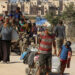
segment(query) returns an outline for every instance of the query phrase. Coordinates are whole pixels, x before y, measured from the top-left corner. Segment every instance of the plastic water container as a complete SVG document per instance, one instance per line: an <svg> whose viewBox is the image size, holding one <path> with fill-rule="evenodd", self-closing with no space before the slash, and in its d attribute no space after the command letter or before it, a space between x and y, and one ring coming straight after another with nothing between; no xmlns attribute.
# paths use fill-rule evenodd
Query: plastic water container
<svg viewBox="0 0 75 75"><path fill-rule="evenodd" d="M60 71L60 58L56 56L53 56L52 59L52 72L57 73L61 72Z"/></svg>

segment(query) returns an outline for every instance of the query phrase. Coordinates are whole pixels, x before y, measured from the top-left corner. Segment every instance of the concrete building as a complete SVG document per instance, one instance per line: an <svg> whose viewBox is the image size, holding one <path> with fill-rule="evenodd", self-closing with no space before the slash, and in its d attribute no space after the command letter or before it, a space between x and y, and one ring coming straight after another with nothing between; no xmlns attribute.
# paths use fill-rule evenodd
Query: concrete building
<svg viewBox="0 0 75 75"><path fill-rule="evenodd" d="M24 2L24 13L26 14L30 14L30 2Z"/></svg>
<svg viewBox="0 0 75 75"><path fill-rule="evenodd" d="M36 5L37 7L38 1L39 0L30 0L30 2L31 6Z"/></svg>
<svg viewBox="0 0 75 75"><path fill-rule="evenodd" d="M65 5L67 5L71 3L75 4L75 0L49 0L47 1L51 3L60 9L60 11L63 11L65 7Z"/></svg>
<svg viewBox="0 0 75 75"><path fill-rule="evenodd" d="M67 6L70 2L71 3L75 4L75 0L22 0L25 2L20 2L20 0L16 0L18 1L15 3L9 3L9 7L8 6L8 0L0 0L0 10L1 8L0 13L2 13L2 12L7 10L7 6L8 7L8 11L10 7L10 11L11 9L15 10L17 6L20 7L22 12L24 12L24 14L33 15L39 15L37 14L42 15L46 15L46 13L51 12L56 12L53 14L57 13L55 14L61 13L64 9L66 4Z"/></svg>
<svg viewBox="0 0 75 75"><path fill-rule="evenodd" d="M48 2L44 1L40 4L44 7L44 14L45 16L48 11L49 13L49 6Z"/></svg>
<svg viewBox="0 0 75 75"><path fill-rule="evenodd" d="M54 3L51 2L48 2L48 0L30 0L29 2L26 1L24 2L24 11L25 11L25 13L31 14L30 15L46 15L46 13L48 13L50 9L50 7L55 7L55 9L52 9L52 10L55 10L56 9L56 5L54 5ZM57 3L56 3L57 4ZM30 8L29 8L30 7ZM28 8L28 9L27 8ZM30 10L30 11L29 11ZM28 11L28 12L27 11ZM30 13L29 13L30 12Z"/></svg>
<svg viewBox="0 0 75 75"><path fill-rule="evenodd" d="M44 15L44 6L42 6L40 0L32 0L28 1L25 1L24 4L24 13L31 15L36 15L41 14L39 15Z"/></svg>
<svg viewBox="0 0 75 75"><path fill-rule="evenodd" d="M48 0L48 2L56 6L57 7L59 7L59 0Z"/></svg>
<svg viewBox="0 0 75 75"><path fill-rule="evenodd" d="M1 14L5 11L7 11L8 7L8 0L0 0L0 14Z"/></svg>

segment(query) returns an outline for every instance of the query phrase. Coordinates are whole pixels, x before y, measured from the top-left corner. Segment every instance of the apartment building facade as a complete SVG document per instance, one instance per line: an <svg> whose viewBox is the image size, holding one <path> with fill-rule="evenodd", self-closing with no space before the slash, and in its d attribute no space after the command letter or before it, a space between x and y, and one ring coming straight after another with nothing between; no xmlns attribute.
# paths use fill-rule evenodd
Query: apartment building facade
<svg viewBox="0 0 75 75"><path fill-rule="evenodd" d="M24 13L26 14L30 14L30 2L24 2Z"/></svg>
<svg viewBox="0 0 75 75"><path fill-rule="evenodd" d="M31 15L46 15L46 12L47 14L50 10L50 7L57 7L55 5L47 0L31 0L29 1L25 1L24 4L24 12Z"/></svg>
<svg viewBox="0 0 75 75"><path fill-rule="evenodd" d="M65 9L65 5L67 5L67 6L71 3L75 5L75 0L64 0L63 3L63 11Z"/></svg>
<svg viewBox="0 0 75 75"><path fill-rule="evenodd" d="M59 9L63 11L65 9L65 5L70 5L68 4L73 3L75 6L75 0L48 0L48 2L50 2L57 7L61 8Z"/></svg>
<svg viewBox="0 0 75 75"><path fill-rule="evenodd" d="M0 13L3 13L1 12L8 10L6 9L11 10L13 10L11 9L15 10L17 6L21 8L22 9L20 10L26 14L31 15L46 15L46 13L54 11L52 12L55 12L57 14L61 12L65 9L65 5L69 5L67 4L71 3L75 4L75 0L24 0L24 2L20 2L20 0L16 0L18 1L15 3L9 3L9 8L8 5L8 0L0 0Z"/></svg>
<svg viewBox="0 0 75 75"><path fill-rule="evenodd" d="M0 14L1 14L5 11L7 11L8 7L8 0L0 0Z"/></svg>

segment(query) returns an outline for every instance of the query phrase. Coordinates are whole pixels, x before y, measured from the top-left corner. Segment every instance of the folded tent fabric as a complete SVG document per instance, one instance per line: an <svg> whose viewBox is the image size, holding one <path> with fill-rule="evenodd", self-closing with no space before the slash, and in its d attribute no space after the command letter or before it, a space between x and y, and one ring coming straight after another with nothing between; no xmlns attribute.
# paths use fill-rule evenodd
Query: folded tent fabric
<svg viewBox="0 0 75 75"><path fill-rule="evenodd" d="M47 23L47 20L43 18L42 19L36 20L36 25L38 26L42 26L46 21Z"/></svg>

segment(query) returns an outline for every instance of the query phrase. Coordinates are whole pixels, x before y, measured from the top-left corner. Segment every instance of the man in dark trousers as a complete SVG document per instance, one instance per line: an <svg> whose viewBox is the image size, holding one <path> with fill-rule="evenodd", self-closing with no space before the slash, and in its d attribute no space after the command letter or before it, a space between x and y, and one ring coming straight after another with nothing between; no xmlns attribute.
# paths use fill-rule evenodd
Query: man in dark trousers
<svg viewBox="0 0 75 75"><path fill-rule="evenodd" d="M9 18L7 18L6 20L5 18L5 23L4 23L1 31L2 39L2 53L3 59L3 63L6 63L10 61L10 50L11 40L12 28L10 25L9 20Z"/></svg>
<svg viewBox="0 0 75 75"><path fill-rule="evenodd" d="M2 22L1 20L0 23L0 61L2 61L2 46L1 35L2 25L3 27Z"/></svg>

